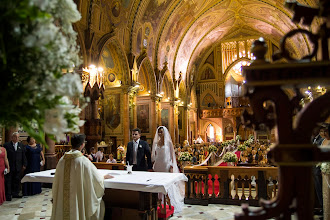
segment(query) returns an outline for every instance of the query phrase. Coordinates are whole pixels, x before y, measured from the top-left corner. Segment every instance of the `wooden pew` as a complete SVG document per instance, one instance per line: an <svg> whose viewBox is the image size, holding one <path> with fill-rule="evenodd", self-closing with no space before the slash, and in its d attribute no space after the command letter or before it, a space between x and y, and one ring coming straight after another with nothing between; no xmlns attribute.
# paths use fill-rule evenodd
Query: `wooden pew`
<svg viewBox="0 0 330 220"><path fill-rule="evenodd" d="M93 163L98 169L102 169L117 170L124 170L125 168L125 164L119 163L114 163L98 162L93 162Z"/></svg>

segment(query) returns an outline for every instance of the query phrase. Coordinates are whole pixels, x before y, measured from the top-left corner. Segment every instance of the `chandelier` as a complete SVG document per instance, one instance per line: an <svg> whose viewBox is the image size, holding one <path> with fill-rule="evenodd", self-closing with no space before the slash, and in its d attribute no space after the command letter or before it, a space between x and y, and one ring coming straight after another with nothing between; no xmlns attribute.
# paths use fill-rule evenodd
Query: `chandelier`
<svg viewBox="0 0 330 220"><path fill-rule="evenodd" d="M89 82L90 87L93 88L96 83L99 88L104 87L104 72L103 68L99 67L97 67L94 65L90 65L89 67L85 68L83 68L83 82L84 90Z"/></svg>

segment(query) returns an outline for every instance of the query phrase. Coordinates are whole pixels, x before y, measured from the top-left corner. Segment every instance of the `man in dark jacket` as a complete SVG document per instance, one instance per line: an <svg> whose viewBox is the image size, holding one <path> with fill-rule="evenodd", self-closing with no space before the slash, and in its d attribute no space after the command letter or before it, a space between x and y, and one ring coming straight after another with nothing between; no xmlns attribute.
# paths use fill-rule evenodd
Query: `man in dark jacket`
<svg viewBox="0 0 330 220"><path fill-rule="evenodd" d="M5 149L6 147L7 155L10 167L10 173L8 173L5 177L5 189L6 199L7 201L11 201L12 197L15 198L19 198L23 197L19 195L20 190L21 178L22 171L26 168L27 164L27 160L25 154L25 147L22 143L18 142L19 138L19 134L18 132L14 132L11 137L11 141L4 144Z"/></svg>
<svg viewBox="0 0 330 220"><path fill-rule="evenodd" d="M133 141L129 142L127 146L126 161L126 163L129 163L129 165L133 165L133 170L140 171L152 171L151 154L151 152L149 146L147 142L140 139L141 135L141 131L139 128L135 128L134 130L133 128L132 135ZM146 156L147 160L146 162L145 158Z"/></svg>

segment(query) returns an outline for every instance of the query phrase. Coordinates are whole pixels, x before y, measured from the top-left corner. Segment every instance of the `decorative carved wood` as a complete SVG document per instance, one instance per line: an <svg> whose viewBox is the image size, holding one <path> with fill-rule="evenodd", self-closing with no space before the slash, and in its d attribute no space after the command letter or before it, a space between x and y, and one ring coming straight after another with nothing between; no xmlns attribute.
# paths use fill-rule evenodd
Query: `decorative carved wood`
<svg viewBox="0 0 330 220"><path fill-rule="evenodd" d="M243 205L243 213L235 214L235 219L266 219L275 217L277 219L291 219L291 214L295 213L298 219L313 219L313 206L314 192L312 178L312 167L319 161L330 161L330 152L323 152L316 146L310 143L312 132L319 122L324 122L330 115L330 91L323 95L301 109L299 101L303 97L298 88L303 86L320 84L325 85L330 85L330 73L329 50L327 42L330 35L330 29L321 24L319 31L315 34L308 31L299 29L291 31L284 37L281 46L281 52L272 59L286 58L292 63L270 64L264 58L267 49L265 43L261 40L255 42L252 51L257 59L248 67L242 68L246 82L245 86L246 95L249 99L254 114L243 113L245 124L256 129L261 125L265 125L270 129L276 127L276 142L273 146L269 155L274 163L279 166L279 186L277 197L272 200L260 200L261 209L253 211L249 210L247 205ZM285 46L286 39L299 33L306 34L314 44L314 50L308 55L299 60L292 58ZM329 5L324 1L320 1L321 5L319 9L314 9L300 5L295 2L291 1L286 5L295 10L293 20L299 22L302 17L305 24L310 24L315 15L327 16L323 11L329 11ZM321 39L322 57L323 61L311 62L316 53L318 39ZM283 90L283 86L295 88L296 95L291 99ZM265 102L273 103L265 109Z"/></svg>

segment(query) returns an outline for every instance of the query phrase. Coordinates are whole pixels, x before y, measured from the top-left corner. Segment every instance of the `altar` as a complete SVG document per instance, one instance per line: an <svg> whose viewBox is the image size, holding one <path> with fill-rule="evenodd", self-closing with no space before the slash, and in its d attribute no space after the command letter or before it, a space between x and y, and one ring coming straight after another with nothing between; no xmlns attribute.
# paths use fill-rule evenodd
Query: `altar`
<svg viewBox="0 0 330 220"><path fill-rule="evenodd" d="M157 207L158 193L166 194L170 186L180 181L187 181L187 177L182 173L172 173L150 172L135 171L131 174L127 174L127 171L123 170L112 170L98 169L100 175L110 174L115 177L112 179L108 179L104 180L105 192L103 199L105 203L106 209L105 219L157 219ZM35 182L52 183L54 178L55 169L32 173L25 175L21 182Z"/></svg>

